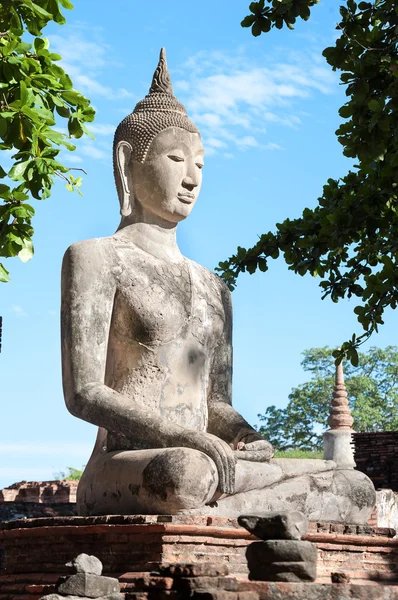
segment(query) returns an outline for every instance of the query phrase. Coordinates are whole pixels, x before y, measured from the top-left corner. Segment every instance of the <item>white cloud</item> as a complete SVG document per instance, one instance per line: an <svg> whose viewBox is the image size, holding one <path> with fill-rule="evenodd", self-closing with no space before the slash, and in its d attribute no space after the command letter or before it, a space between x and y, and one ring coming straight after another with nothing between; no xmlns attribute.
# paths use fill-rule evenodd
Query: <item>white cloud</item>
<svg viewBox="0 0 398 600"><path fill-rule="evenodd" d="M65 163L78 164L82 163L83 161L81 157L77 155L72 153L67 153L69 154L65 154L64 157Z"/></svg>
<svg viewBox="0 0 398 600"><path fill-rule="evenodd" d="M185 78L175 83L178 94L186 105L193 120L201 130L208 150L213 153L225 145L233 145L242 150L256 147L272 150L280 149L279 145L268 140L267 127L284 126L296 128L300 126L301 120L297 113L302 115L303 101L316 95L327 95L333 93L336 85L336 76L324 63L322 57L312 50L294 54L281 48L272 56L268 56L266 64L254 64L252 59L248 59L240 48L235 53L211 52L203 51L192 57L182 66ZM186 78L186 73L190 73L190 78Z"/></svg>
<svg viewBox="0 0 398 600"><path fill-rule="evenodd" d="M83 155L95 160L111 160L111 156L110 152L105 151L98 147L90 143L86 143L81 146L80 151Z"/></svg>
<svg viewBox="0 0 398 600"><path fill-rule="evenodd" d="M13 304L12 306L11 304L11 311L15 313L17 316L22 317L27 317L28 315L23 309L21 306Z"/></svg>
<svg viewBox="0 0 398 600"><path fill-rule="evenodd" d="M111 124L106 124L97 123L89 125L89 127L90 131L95 135L102 135L106 136L110 135L114 135L116 127L115 126Z"/></svg>
<svg viewBox="0 0 398 600"><path fill-rule="evenodd" d="M63 57L59 64L71 76L75 88L88 95L91 99L96 96L103 97L110 100L117 100L132 96L131 92L123 88L116 89L103 85L100 81L102 72L111 66L120 65L109 58L111 47L102 40L88 39L94 35L98 38L98 33L83 27L77 27L76 31L64 37L56 34L49 36L51 49Z"/></svg>
<svg viewBox="0 0 398 600"><path fill-rule="evenodd" d="M270 142L265 145L265 149L270 150L281 150L282 148L281 146L273 142Z"/></svg>

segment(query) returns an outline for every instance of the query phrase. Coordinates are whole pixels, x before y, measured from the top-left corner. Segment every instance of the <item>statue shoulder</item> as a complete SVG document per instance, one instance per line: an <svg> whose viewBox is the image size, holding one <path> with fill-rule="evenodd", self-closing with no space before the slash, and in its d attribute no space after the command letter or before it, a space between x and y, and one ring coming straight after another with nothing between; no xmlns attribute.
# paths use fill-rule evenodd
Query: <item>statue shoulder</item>
<svg viewBox="0 0 398 600"><path fill-rule="evenodd" d="M109 268L112 255L112 237L105 237L103 238L95 238L77 242L68 247L64 255L63 262L63 271L71 269L96 274L103 271L105 266Z"/></svg>
<svg viewBox="0 0 398 600"><path fill-rule="evenodd" d="M224 281L217 274L203 266L195 262L196 261L189 260L190 264L196 268L201 270L205 275L208 281L210 281L213 288L215 288L220 296L224 298L228 303L231 303L231 293L228 287Z"/></svg>

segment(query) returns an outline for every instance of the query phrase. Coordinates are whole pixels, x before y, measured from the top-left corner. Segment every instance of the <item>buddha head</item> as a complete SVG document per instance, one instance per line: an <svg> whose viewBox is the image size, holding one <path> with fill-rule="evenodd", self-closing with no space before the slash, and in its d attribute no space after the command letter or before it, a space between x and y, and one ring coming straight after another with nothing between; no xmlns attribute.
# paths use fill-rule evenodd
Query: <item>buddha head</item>
<svg viewBox="0 0 398 600"><path fill-rule="evenodd" d="M117 190L121 207L122 223L130 221L129 217L138 206L168 222L177 223L189 215L198 196L201 184L201 170L203 166L203 147L198 129L188 118L185 108L174 96L166 61L165 50L162 48L158 65L148 95L136 105L134 111L123 120L116 129L113 148L114 171Z"/></svg>

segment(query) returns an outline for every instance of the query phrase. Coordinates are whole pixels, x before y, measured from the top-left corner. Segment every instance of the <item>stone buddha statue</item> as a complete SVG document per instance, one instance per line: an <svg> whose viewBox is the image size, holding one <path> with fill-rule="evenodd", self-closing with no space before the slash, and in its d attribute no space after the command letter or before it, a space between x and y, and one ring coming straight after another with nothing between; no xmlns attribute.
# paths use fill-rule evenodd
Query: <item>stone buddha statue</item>
<svg viewBox="0 0 398 600"><path fill-rule="evenodd" d="M273 459L273 447L231 406L232 352L231 338L232 322L230 291L217 275L182 255L175 240L178 223L189 216L197 200L201 186L204 152L198 128L189 120L184 106L174 97L163 49L149 93L119 125L114 138L114 172L121 210L121 222L115 234L72 244L64 256L62 276L62 338L63 382L66 405L72 414L99 427L96 444L78 487L77 502L79 515L124 514L190 514L235 516L244 513L291 508L301 510L313 519L366 521L375 501L374 485L360 472L339 470L333 461Z"/></svg>

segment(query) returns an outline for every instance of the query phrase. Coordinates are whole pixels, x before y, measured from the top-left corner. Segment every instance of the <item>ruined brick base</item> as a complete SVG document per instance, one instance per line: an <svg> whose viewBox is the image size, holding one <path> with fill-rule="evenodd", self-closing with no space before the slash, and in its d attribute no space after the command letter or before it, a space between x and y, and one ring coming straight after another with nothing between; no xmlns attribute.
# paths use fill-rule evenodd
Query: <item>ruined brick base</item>
<svg viewBox="0 0 398 600"><path fill-rule="evenodd" d="M364 526L329 523L312 523L306 539L316 543L318 548L318 581L314 584L271 584L248 581L245 554L246 546L255 539L232 518L161 516L111 516L107 517L62 517L20 520L0 524L0 600L38 600L43 595L54 591L58 577L69 572L65 563L82 552L95 555L103 562L105 575L118 576L127 600L144 600L152 598L188 598L224 600L290 599L303 600L359 598L369 600L398 600L398 539L393 539L394 530ZM165 570L165 565L195 564L196 577L176 577ZM350 575L351 584L331 584L330 574L337 571ZM211 566L211 575L203 573ZM226 567L230 576L224 575Z"/></svg>

